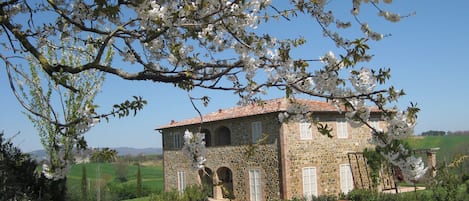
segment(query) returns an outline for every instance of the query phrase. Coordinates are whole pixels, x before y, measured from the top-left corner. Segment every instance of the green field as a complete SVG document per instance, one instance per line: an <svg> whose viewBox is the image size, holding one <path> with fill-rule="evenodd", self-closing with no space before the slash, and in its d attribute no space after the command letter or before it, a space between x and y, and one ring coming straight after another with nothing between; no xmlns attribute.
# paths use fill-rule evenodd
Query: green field
<svg viewBox="0 0 469 201"><path fill-rule="evenodd" d="M116 177L114 164L110 163L88 163L84 164L79 164L73 165L67 179L67 186L70 193L81 193L82 173L82 166L85 165L89 188L89 196L95 196L97 186L101 186L103 197L107 193L111 192L113 188L120 188L119 193L123 193L120 191L130 191L135 192L137 188L137 166L132 164L128 164L128 169L127 180L124 182L119 181ZM163 172L161 164L155 164L151 165L141 165L141 171L142 185L144 190L148 193L155 193L163 191Z"/></svg>
<svg viewBox="0 0 469 201"><path fill-rule="evenodd" d="M415 149L424 148L433 148L438 147L441 149L437 153L437 161L446 161L448 162L452 160L455 155L460 154L469 154L469 135L450 135L448 136L436 136L414 137L407 140L411 147Z"/></svg>

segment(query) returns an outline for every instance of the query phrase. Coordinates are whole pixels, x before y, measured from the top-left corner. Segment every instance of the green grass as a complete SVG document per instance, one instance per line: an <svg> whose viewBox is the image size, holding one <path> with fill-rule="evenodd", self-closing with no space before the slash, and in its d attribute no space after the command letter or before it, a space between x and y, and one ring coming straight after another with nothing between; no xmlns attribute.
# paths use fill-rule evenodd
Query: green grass
<svg viewBox="0 0 469 201"><path fill-rule="evenodd" d="M469 154L469 135L463 135L459 136L453 135L448 136L428 136L421 138L422 137L411 138L406 141L411 145L412 148L431 148L438 147L441 149L437 153L437 161L446 161L448 162L452 160L455 155L463 153Z"/></svg>
<svg viewBox="0 0 469 201"><path fill-rule="evenodd" d="M101 179L101 183L110 185L117 184L121 184L136 189L137 179L137 166L135 165L129 164L128 168L127 181L121 183L121 182L117 180L114 168L114 164L110 163L89 163L85 164L79 164L73 165L69 174L67 178L67 183L68 189L81 189L82 171L82 166L85 165L87 172L87 176L89 183L92 189L96 184L98 172L99 167L99 174ZM147 166L141 166L141 170L142 182L143 188L149 190L150 192L157 193L163 191L164 186L162 165L149 165Z"/></svg>
<svg viewBox="0 0 469 201"><path fill-rule="evenodd" d="M148 197L143 197L131 199L125 200L123 201L149 201L150 200L150 196L146 196Z"/></svg>

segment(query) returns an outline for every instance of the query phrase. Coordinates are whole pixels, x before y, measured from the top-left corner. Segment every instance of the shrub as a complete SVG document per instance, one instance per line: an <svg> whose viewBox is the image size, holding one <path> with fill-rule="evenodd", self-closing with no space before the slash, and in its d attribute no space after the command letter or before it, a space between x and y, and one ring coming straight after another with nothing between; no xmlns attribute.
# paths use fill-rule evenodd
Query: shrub
<svg viewBox="0 0 469 201"><path fill-rule="evenodd" d="M36 171L37 164L28 154L22 153L20 149L14 146L12 142L3 138L3 132L0 132L0 187L1 191L0 196L0 200L40 200L47 196L45 191L46 187L45 180L40 178Z"/></svg>
<svg viewBox="0 0 469 201"><path fill-rule="evenodd" d="M127 177L129 168L128 162L123 160L118 160L114 165L115 175L116 173L116 179L121 182L125 182L127 181Z"/></svg>
<svg viewBox="0 0 469 201"><path fill-rule="evenodd" d="M150 196L150 201L204 201L208 200L208 192L197 185L192 185L186 187L183 193L181 193L175 190L168 192L163 192L158 194L154 194Z"/></svg>

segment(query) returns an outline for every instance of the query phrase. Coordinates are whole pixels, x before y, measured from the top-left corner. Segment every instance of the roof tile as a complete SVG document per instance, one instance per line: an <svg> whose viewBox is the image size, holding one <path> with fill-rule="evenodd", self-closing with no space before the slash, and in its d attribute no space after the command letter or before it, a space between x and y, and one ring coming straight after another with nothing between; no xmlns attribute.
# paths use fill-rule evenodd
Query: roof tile
<svg viewBox="0 0 469 201"><path fill-rule="evenodd" d="M207 114L202 117L204 122L211 122L216 121L256 115L277 112L287 111L287 109L291 104L290 100L285 98L278 98L280 99L275 99L264 101L258 104L253 104L244 106L240 106L226 109L219 109L218 111ZM337 107L329 102L301 99L295 99L295 101L301 104L309 107L310 111L315 112L337 112ZM180 121L173 121L169 124L158 127L157 130L188 125L196 124L201 122L201 117L196 117Z"/></svg>

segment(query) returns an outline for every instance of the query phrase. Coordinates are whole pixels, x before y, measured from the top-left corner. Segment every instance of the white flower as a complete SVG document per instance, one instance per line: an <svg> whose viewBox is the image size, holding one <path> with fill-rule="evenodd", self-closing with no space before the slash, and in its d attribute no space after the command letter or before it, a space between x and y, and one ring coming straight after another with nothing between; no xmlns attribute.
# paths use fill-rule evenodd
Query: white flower
<svg viewBox="0 0 469 201"><path fill-rule="evenodd" d="M400 21L400 15L393 13L392 13L385 11L380 11L378 15L381 16L382 16L387 20L392 22L396 22Z"/></svg>
<svg viewBox="0 0 469 201"><path fill-rule="evenodd" d="M339 61L336 57L332 51L328 51L323 57L320 57L320 61L328 66L328 67L332 67L332 69L339 68L341 67Z"/></svg>
<svg viewBox="0 0 469 201"><path fill-rule="evenodd" d="M193 133L188 130L186 130L184 136L184 146L182 149L183 153L191 160L192 160L192 163L191 167L195 169L202 169L204 168L204 164L206 160L205 156L206 152L205 141L205 134L199 132L194 135Z"/></svg>
<svg viewBox="0 0 469 201"><path fill-rule="evenodd" d="M70 167L69 163L65 162L63 163L63 167L53 168L55 169L50 168L47 164L44 163L42 167L42 172L47 179L55 180L64 179L68 173L70 169Z"/></svg>
<svg viewBox="0 0 469 201"><path fill-rule="evenodd" d="M373 74L370 69L366 68L362 68L358 74L359 75L352 76L351 75L350 80L353 86L356 90L356 91L360 93L365 94L371 93L374 89L376 85L376 78Z"/></svg>

